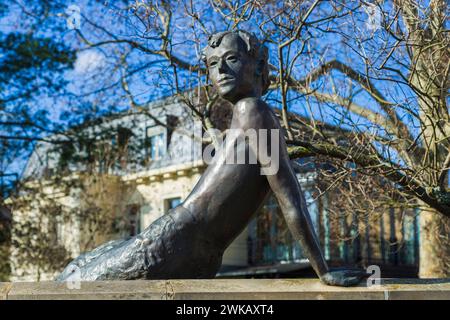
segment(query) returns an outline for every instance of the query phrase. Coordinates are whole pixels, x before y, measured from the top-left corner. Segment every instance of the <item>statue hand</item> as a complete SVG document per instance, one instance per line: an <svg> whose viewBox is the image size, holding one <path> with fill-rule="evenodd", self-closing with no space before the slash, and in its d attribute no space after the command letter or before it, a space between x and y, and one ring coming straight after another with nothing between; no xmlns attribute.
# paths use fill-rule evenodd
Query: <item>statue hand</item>
<svg viewBox="0 0 450 320"><path fill-rule="evenodd" d="M340 286L346 287L356 285L366 278L370 276L370 274L363 270L359 269L355 270L356 269L332 269L320 277L321 282L327 285Z"/></svg>

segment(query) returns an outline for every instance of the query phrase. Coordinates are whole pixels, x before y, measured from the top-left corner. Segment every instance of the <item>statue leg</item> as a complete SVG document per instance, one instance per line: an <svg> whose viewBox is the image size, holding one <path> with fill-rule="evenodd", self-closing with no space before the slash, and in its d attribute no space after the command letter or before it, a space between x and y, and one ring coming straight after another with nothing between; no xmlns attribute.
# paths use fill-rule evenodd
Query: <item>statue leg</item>
<svg viewBox="0 0 450 320"><path fill-rule="evenodd" d="M98 247L90 252L81 255L71 262L55 280L60 281L80 281L113 280L186 278L209 278L214 277L221 264L222 252L216 248L210 246L209 242L202 240L201 228L195 218L196 214L190 212L181 205L171 210L158 219L138 235L129 239L112 241Z"/></svg>

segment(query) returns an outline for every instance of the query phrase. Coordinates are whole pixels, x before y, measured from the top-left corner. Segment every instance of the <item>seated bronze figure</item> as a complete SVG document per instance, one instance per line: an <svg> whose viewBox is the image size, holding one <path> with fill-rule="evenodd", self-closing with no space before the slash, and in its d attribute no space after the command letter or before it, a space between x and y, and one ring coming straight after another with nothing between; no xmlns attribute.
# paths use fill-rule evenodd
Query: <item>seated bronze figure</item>
<svg viewBox="0 0 450 320"><path fill-rule="evenodd" d="M69 264L57 280L64 281L71 280L76 272L80 281L140 279L213 278L219 269L224 251L243 230L272 190L280 206L285 219L295 239L299 241L307 258L324 284L348 286L356 284L367 275L363 271L347 270L330 270L323 256L308 213L304 196L289 159L283 134L274 135L281 127L273 111L261 98L267 91L269 84L268 75L267 48L262 45L255 36L244 31L232 31L215 34L211 37L204 53L204 60L207 65L210 79L220 96L233 104L233 115L230 132L238 132L227 135L227 143L217 150L216 156L190 194L182 204L166 213L138 235L130 239L110 242L82 255ZM270 136L261 148L243 138L239 135L249 129L266 131ZM255 156L257 161L243 164L229 163L224 156L230 152L246 152ZM266 154L277 155L276 172L269 170L268 163L261 160Z"/></svg>

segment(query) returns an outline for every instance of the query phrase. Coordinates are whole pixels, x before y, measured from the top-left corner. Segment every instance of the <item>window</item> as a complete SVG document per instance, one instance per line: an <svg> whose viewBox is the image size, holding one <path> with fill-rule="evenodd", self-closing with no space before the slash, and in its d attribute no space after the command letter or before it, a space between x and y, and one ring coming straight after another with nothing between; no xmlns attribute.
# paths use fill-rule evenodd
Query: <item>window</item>
<svg viewBox="0 0 450 320"><path fill-rule="evenodd" d="M320 225L319 216L319 212L318 203L314 197L314 193L312 189L306 187L303 191L307 205L308 211L312 221L314 229L317 235L318 233L319 235L319 223Z"/></svg>
<svg viewBox="0 0 450 320"><path fill-rule="evenodd" d="M251 228L249 230L249 237L248 241L250 249L249 252L249 258L250 264L257 265L267 265L288 262L298 262L304 260L305 256L299 242L294 239L287 225L283 214L274 195L268 198L264 205L256 216ZM317 235L320 236L319 231L319 206L317 201L313 197L313 193L311 189L305 187L304 192L309 212Z"/></svg>
<svg viewBox="0 0 450 320"><path fill-rule="evenodd" d="M45 162L45 166L43 171L43 175L45 178L49 178L55 175L56 174L56 170L59 159L59 154L57 151L53 150L49 150L46 155Z"/></svg>
<svg viewBox="0 0 450 320"><path fill-rule="evenodd" d="M165 211L167 211L176 207L181 204L181 198L179 197L177 197L175 198L166 199L165 202Z"/></svg>
<svg viewBox="0 0 450 320"><path fill-rule="evenodd" d="M148 135L147 133L146 144L146 150L147 158L150 160L158 160L164 157L164 156L166 152L165 137L164 133L157 133L159 134Z"/></svg>
<svg viewBox="0 0 450 320"><path fill-rule="evenodd" d="M64 245L63 230L63 221L62 216L58 215L57 216L51 215L49 220L48 223L48 230L49 240L52 246L57 246Z"/></svg>
<svg viewBox="0 0 450 320"><path fill-rule="evenodd" d="M133 135L132 131L130 129L122 127L118 127L117 132L117 139L118 147L121 148L126 148L128 144L130 139Z"/></svg>
<svg viewBox="0 0 450 320"><path fill-rule="evenodd" d="M93 147L92 153L95 165L99 173L108 173L109 170L112 164L112 158L111 160L112 152L112 142L105 139L100 136L98 136Z"/></svg>
<svg viewBox="0 0 450 320"><path fill-rule="evenodd" d="M115 152L117 152L116 158L118 167L124 170L127 168L129 148L130 140L133 135L132 131L127 128L119 127L117 130L117 135L113 136L113 146L115 146Z"/></svg>

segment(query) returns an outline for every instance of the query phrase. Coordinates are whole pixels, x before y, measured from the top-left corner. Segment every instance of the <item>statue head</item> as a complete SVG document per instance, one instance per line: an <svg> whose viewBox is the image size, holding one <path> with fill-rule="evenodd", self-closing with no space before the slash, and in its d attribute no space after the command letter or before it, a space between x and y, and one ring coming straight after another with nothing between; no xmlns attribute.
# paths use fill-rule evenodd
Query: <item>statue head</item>
<svg viewBox="0 0 450 320"><path fill-rule="evenodd" d="M269 86L268 65L268 51L253 34L240 30L217 33L211 36L208 41L208 46L203 50L202 59L207 66L210 79L221 97L234 103L235 102L245 97L254 96L258 97L264 95L267 91Z"/></svg>

